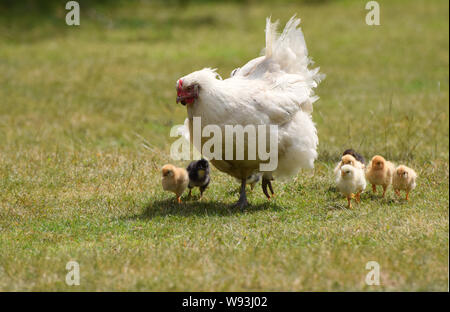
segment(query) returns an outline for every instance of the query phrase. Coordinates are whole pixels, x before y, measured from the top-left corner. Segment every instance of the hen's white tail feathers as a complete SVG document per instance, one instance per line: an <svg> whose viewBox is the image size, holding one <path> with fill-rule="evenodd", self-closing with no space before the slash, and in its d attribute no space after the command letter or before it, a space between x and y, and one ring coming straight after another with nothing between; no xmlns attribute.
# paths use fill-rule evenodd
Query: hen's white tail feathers
<svg viewBox="0 0 450 312"><path fill-rule="evenodd" d="M280 70L290 74L300 74L308 80L309 77L313 82L312 87L316 87L319 82L324 78L324 74L319 74L319 68L309 70L307 66L313 63L308 57L308 52L303 33L299 25L301 20L294 15L287 23L282 33L278 35L277 31L278 21L272 23L270 17L266 19L266 46L264 52L266 59L270 58L278 65Z"/></svg>
<svg viewBox="0 0 450 312"><path fill-rule="evenodd" d="M266 35L266 41L265 56L267 57L271 57L272 55L273 44L275 41L277 37L277 28L279 23L278 20L274 23L271 23L271 17L267 17L269 18L266 18L266 27L265 31Z"/></svg>

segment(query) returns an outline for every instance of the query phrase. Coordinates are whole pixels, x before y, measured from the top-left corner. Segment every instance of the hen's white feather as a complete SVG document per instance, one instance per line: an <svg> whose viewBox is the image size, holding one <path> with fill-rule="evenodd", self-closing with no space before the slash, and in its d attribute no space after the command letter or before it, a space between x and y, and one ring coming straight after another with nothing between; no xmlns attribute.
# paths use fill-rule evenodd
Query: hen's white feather
<svg viewBox="0 0 450 312"><path fill-rule="evenodd" d="M184 128L184 135L188 138L192 128L190 121L195 116L201 117L203 127L209 124L219 125L224 130L224 125L265 125L274 124L278 126L278 168L273 172L274 176L283 177L290 176L297 173L300 168L313 168L317 154L318 136L311 116L312 110L312 105L318 98L313 91L323 77L317 69L309 69L310 61L302 31L299 27L300 20L292 16L281 35L277 34L276 30L278 22L272 23L269 17L266 23L266 47L264 51L265 55L250 61L241 68L234 70L230 78L222 80L215 70L208 68L192 73L182 78L183 86L188 86L194 84L200 84L199 98L194 103L187 106L188 118L185 124L191 129ZM244 179L258 170L260 161L245 160L241 161L212 161L213 165L235 177Z"/></svg>

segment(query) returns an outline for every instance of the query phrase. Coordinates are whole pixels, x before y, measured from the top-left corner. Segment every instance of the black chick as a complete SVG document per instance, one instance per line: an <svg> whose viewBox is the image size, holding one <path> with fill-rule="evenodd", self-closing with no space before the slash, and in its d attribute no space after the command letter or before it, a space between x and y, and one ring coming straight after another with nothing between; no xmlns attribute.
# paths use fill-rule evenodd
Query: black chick
<svg viewBox="0 0 450 312"><path fill-rule="evenodd" d="M350 149L348 149L344 151L342 156L349 154L349 155L353 156L356 160L360 162L364 165L365 165L365 161L364 157L355 151L356 150Z"/></svg>
<svg viewBox="0 0 450 312"><path fill-rule="evenodd" d="M202 197L203 193L209 185L210 179L210 173L209 164L207 160L202 158L201 160L191 162L188 166L186 170L188 171L189 178L189 182L188 186L189 190L189 197L191 196L191 192L193 187L199 187L200 191L200 198Z"/></svg>

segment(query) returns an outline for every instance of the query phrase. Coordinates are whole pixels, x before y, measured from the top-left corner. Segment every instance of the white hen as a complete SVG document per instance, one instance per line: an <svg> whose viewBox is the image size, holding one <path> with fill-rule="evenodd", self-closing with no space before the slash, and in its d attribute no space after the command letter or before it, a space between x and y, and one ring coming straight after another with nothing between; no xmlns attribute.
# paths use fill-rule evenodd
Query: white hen
<svg viewBox="0 0 450 312"><path fill-rule="evenodd" d="M206 68L181 78L177 81L177 101L187 106L188 119L186 123L189 129L189 134L193 133L193 117L201 117L201 128L210 125L218 125L224 134L224 125L278 125L278 165L275 170L263 173L262 187L267 196L267 188L274 177L287 177L297 174L300 168L313 168L317 153L318 139L316 129L311 117L312 105L318 98L313 91L322 78L318 68L312 69L307 68L311 63L302 31L299 27L300 21L294 17L290 19L281 35L276 32L278 22L274 23L268 18L266 22L266 45L263 56L252 60L242 67L234 70L229 78L224 80L212 69ZM257 157L253 160L248 159L248 137L245 142L245 160L225 160L225 148L222 149L222 159L211 159L211 163L221 171L225 172L241 181L241 191L238 206L243 207L247 205L245 190L246 177L261 171L259 165L266 162ZM202 138L201 142L202 146L209 138Z"/></svg>

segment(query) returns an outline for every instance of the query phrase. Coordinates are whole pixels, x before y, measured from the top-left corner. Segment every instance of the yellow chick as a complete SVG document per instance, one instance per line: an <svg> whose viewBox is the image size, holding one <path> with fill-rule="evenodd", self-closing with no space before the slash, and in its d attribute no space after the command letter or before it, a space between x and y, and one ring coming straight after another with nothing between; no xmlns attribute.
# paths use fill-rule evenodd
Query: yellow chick
<svg viewBox="0 0 450 312"><path fill-rule="evenodd" d="M412 169L406 166L402 165L401 165L396 168L396 170L393 179L393 187L395 192L399 197L400 195L400 190L402 190L406 191L406 200L409 200L409 194L416 186L416 180L417 176L416 172Z"/></svg>
<svg viewBox="0 0 450 312"><path fill-rule="evenodd" d="M382 156L376 154L372 159L367 169L366 176L367 180L372 184L372 189L375 194L376 192L376 186L380 184L383 188L383 198L389 185L391 185L395 170L395 167L393 163L385 160Z"/></svg>
<svg viewBox="0 0 450 312"><path fill-rule="evenodd" d="M176 194L177 199L178 203L181 203L181 196L187 187L189 183L189 177L187 171L183 168L178 168L170 164L167 164L162 167L162 186L165 191L170 191Z"/></svg>
<svg viewBox="0 0 450 312"><path fill-rule="evenodd" d="M340 170L340 174L336 177L336 181L337 187L340 192L346 196L348 203L348 208L352 208L351 201L353 195L356 195L356 200L359 204L360 200L360 194L365 190L366 186L366 181L364 175L364 171L360 168L356 168L352 166L347 164L342 166Z"/></svg>
<svg viewBox="0 0 450 312"><path fill-rule="evenodd" d="M334 170L334 172L336 177L340 175L341 174L340 170L342 166L346 165L350 165L358 169L364 169L365 167L365 165L359 161L353 156L349 154L346 154L342 156L341 160L337 165Z"/></svg>

